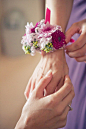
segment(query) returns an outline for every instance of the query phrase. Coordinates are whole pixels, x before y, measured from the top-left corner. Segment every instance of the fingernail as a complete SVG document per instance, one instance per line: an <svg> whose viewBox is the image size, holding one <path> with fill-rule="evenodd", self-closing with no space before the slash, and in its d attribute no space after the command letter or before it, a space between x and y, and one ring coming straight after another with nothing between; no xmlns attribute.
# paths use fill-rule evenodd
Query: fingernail
<svg viewBox="0 0 86 129"><path fill-rule="evenodd" d="M30 98L32 96L32 92L30 92L29 97Z"/></svg>
<svg viewBox="0 0 86 129"><path fill-rule="evenodd" d="M27 101L27 99L26 92L24 92L24 95Z"/></svg>
<svg viewBox="0 0 86 129"><path fill-rule="evenodd" d="M71 38L70 41L71 42L73 42L71 43L75 42L75 40Z"/></svg>
<svg viewBox="0 0 86 129"><path fill-rule="evenodd" d="M44 89L44 96L47 96L47 91L48 90Z"/></svg>
<svg viewBox="0 0 86 129"><path fill-rule="evenodd" d="M50 77L52 74L52 70L49 70L46 75L48 77Z"/></svg>
<svg viewBox="0 0 86 129"><path fill-rule="evenodd" d="M67 75L65 76L66 80L69 78L69 75Z"/></svg>

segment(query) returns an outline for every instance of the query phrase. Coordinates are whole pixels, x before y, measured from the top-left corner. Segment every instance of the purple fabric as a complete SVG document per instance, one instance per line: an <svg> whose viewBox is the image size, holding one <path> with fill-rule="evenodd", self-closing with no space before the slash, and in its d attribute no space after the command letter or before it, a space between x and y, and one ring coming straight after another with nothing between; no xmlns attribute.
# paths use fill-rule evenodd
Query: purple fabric
<svg viewBox="0 0 86 129"><path fill-rule="evenodd" d="M72 102L72 105L73 111L69 112L68 114L66 127L62 128L65 129L86 129L86 64L84 62L80 63L77 63L74 58L69 58L67 55L66 57L69 68L69 74L71 79L74 86L75 93L75 97ZM86 0L74 0L73 8L72 11L70 19L68 24L67 29L74 23L81 20L86 19ZM77 39L79 35L77 34L73 36L74 41L75 40Z"/></svg>

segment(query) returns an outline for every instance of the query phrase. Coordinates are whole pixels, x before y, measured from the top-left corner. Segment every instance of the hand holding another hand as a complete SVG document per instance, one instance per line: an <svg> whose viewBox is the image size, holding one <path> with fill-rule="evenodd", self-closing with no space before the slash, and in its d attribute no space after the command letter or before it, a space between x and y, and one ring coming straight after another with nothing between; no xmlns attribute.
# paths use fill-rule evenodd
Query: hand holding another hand
<svg viewBox="0 0 86 129"><path fill-rule="evenodd" d="M25 91L25 95L27 99L28 98L30 94L36 86L36 85L43 76L51 69L52 70L53 78L52 76L52 81L48 84L46 88L47 92L47 96L48 95L55 92L55 88L56 89L58 90L63 84L64 80L64 76L68 74L68 67L66 63L64 52L63 50L57 50L57 51L49 53L46 54L46 53L42 55L41 59L34 72L30 79Z"/></svg>
<svg viewBox="0 0 86 129"><path fill-rule="evenodd" d="M22 112L21 116L15 128L16 129L48 129L55 129L60 128L66 125L67 116L69 109L68 105L71 104L72 100L74 96L74 90L70 79L67 75L65 78L64 84L59 90L52 94L45 97L44 96L44 90L47 85L48 85L52 78L52 73L53 72L49 71L38 83L35 89L33 90L31 95L24 106Z"/></svg>
<svg viewBox="0 0 86 129"><path fill-rule="evenodd" d="M77 60L75 61L82 62L84 61L85 63L86 59L86 19L75 23L70 27L66 33L66 42L68 43L73 35L76 33L77 33L81 34L79 38L73 43L72 44L72 45L65 46L67 47L65 48L67 53L71 58L75 58Z"/></svg>

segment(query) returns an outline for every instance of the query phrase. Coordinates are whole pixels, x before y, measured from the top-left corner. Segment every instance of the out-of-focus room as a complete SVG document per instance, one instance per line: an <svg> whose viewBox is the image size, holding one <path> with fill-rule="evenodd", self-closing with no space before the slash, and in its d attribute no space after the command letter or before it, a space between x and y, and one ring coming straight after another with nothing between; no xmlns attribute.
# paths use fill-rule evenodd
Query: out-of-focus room
<svg viewBox="0 0 86 129"><path fill-rule="evenodd" d="M24 95L24 91L27 85L28 81L34 70L37 64L40 59L40 54L36 54L33 58L31 55L25 55L22 49L21 40L25 32L25 26L27 23L28 22L33 22L34 24L44 18L45 2L44 0L0 0L0 129L13 129L15 126L20 116L22 109L23 106L26 100Z"/></svg>

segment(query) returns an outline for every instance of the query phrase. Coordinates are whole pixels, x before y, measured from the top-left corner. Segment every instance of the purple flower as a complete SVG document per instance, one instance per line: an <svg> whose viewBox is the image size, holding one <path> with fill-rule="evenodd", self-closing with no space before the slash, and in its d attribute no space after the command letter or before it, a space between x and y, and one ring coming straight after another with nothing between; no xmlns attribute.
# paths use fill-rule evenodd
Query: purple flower
<svg viewBox="0 0 86 129"><path fill-rule="evenodd" d="M65 37L64 33L59 30L57 30L53 33L52 34L52 42L53 46L55 49L59 49L59 48L63 47L63 46L65 43Z"/></svg>

